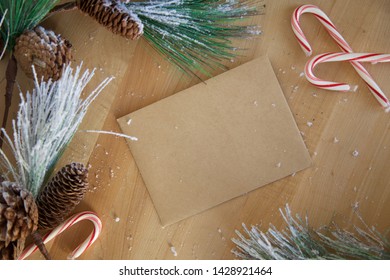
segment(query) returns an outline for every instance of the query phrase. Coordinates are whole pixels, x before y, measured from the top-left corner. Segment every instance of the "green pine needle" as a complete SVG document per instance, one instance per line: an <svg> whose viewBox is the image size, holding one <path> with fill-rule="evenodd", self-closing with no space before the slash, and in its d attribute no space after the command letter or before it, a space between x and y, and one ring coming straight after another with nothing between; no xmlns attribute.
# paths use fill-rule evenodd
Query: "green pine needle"
<svg viewBox="0 0 390 280"><path fill-rule="evenodd" d="M246 0L242 1L236 0L223 1L217 0L155 0L153 1L129 2L123 5L133 13L137 15L144 26L144 37L156 50L188 73L195 74L199 72L211 77L211 71L218 69L227 69L222 62L231 60L238 55L237 50L232 44L232 38L251 38L261 33L257 26L247 26L237 25L236 22L259 14L258 6L260 1L252 0Z"/></svg>
<svg viewBox="0 0 390 280"><path fill-rule="evenodd" d="M309 226L307 216L304 222L297 214L295 220L292 216L290 208L287 204L284 212L280 209L281 214L287 226L284 230L279 231L271 224L270 228L265 233L253 225L250 230L243 224L244 230L247 236L236 230L239 239L233 238L232 241L237 245L237 249L232 251L237 257L244 259L264 259L268 260L272 259L281 260L293 259L297 260L308 259L390 259L390 244L389 240L374 229L366 225L358 213L358 217L364 226L364 229L354 226L355 232L352 233L340 228L334 223L332 227L315 230Z"/></svg>
<svg viewBox="0 0 390 280"><path fill-rule="evenodd" d="M0 29L0 34L3 42L8 42L7 49L11 51L15 44L16 39L25 31L33 28L41 21L42 21L49 12L56 4L59 0L0 0L0 19L1 15L5 15L4 25ZM6 13L7 9L9 11Z"/></svg>

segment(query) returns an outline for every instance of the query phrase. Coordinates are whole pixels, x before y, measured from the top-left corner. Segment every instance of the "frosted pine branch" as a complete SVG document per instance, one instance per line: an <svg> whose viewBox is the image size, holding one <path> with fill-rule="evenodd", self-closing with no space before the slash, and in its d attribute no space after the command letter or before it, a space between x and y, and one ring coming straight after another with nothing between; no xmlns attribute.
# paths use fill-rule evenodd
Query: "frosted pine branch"
<svg viewBox="0 0 390 280"><path fill-rule="evenodd" d="M5 139L15 157L16 167L12 165L4 152L0 149L0 162L4 176L12 176L14 181L30 190L36 197L42 185L76 132L84 117L90 104L113 78L106 78L85 100L81 100L81 95L94 75L94 71L85 70L82 74L80 64L75 71L69 66L65 68L61 79L57 81L39 82L35 76L35 87L31 93L27 92L26 97L20 94L21 100L16 120L13 120L13 140L5 133Z"/></svg>
<svg viewBox="0 0 390 280"><path fill-rule="evenodd" d="M307 216L304 221L298 215L294 218L288 205L286 205L284 212L280 209L281 214L287 225L285 229L279 231L271 224L269 229L265 233L255 226L252 226L250 230L243 223L244 234L237 230L236 231L238 238L231 239L237 246L236 250L231 251L238 257L244 259L274 259L278 260L293 259L297 260L302 259L390 259L390 244L387 238L365 224L362 218L357 214L360 220L364 224L364 229L354 226L355 232L353 233L341 229L335 224L330 228L324 228L317 230L310 227Z"/></svg>
<svg viewBox="0 0 390 280"><path fill-rule="evenodd" d="M258 26L237 24L238 22L261 13L264 6L261 0L231 0L227 1L213 0L200 1L196 0L155 0L151 1L125 1L120 4L121 9L131 11L142 22L144 37L151 46L187 73L196 74L200 72L209 76L214 69L227 69L224 62L229 61L239 55L238 48L233 46L233 39L243 39L252 38L262 33ZM110 0L107 2L120 2Z"/></svg>

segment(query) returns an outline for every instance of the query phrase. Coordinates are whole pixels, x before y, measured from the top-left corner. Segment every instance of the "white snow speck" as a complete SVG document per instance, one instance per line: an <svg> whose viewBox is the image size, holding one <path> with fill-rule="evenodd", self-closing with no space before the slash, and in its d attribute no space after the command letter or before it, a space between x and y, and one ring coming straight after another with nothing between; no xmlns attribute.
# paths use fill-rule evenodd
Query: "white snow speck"
<svg viewBox="0 0 390 280"><path fill-rule="evenodd" d="M333 138L333 143L338 143L339 141L340 140L336 137Z"/></svg>
<svg viewBox="0 0 390 280"><path fill-rule="evenodd" d="M357 85L356 84L352 90L354 92L356 92L357 91L359 86Z"/></svg>
<svg viewBox="0 0 390 280"><path fill-rule="evenodd" d="M110 178L114 178L114 172L112 168L109 169L110 174Z"/></svg>
<svg viewBox="0 0 390 280"><path fill-rule="evenodd" d="M309 121L306 123L308 127L312 127L313 125L313 123Z"/></svg>
<svg viewBox="0 0 390 280"><path fill-rule="evenodd" d="M255 105L253 106L258 106L258 103L256 99L253 103Z"/></svg>
<svg viewBox="0 0 390 280"><path fill-rule="evenodd" d="M132 119L130 119L127 121L127 125L130 125L132 121Z"/></svg>
<svg viewBox="0 0 390 280"><path fill-rule="evenodd" d="M282 167L281 166L281 162L278 162L275 166L278 168Z"/></svg>
<svg viewBox="0 0 390 280"><path fill-rule="evenodd" d="M305 75L304 72L301 72L299 75L299 77L303 77Z"/></svg>
<svg viewBox="0 0 390 280"><path fill-rule="evenodd" d="M170 249L172 253L175 257L178 255L175 247L173 246L171 246Z"/></svg>
<svg viewBox="0 0 390 280"><path fill-rule="evenodd" d="M359 155L359 151L358 150L354 150L352 153L353 156L356 157Z"/></svg>
<svg viewBox="0 0 390 280"><path fill-rule="evenodd" d="M119 216L118 218L117 216L115 219L115 223L116 221L118 223L120 220Z"/></svg>

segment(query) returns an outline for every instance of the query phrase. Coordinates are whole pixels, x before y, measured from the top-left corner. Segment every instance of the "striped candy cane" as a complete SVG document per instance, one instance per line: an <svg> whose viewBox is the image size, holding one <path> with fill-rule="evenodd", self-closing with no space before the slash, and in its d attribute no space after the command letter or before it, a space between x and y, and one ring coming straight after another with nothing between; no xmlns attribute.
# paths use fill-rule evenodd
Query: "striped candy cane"
<svg viewBox="0 0 390 280"><path fill-rule="evenodd" d="M316 77L313 73L314 68L320 63L331 62L349 61L350 62L369 62L373 63L386 62L390 62L390 54L362 53L325 53L314 57L307 62L305 68L305 74L309 82L318 87L336 91L346 91L350 90L350 86L348 84L344 83L335 82L322 80ZM362 77L371 87L375 88L376 84L369 84L373 81L368 77L363 75Z"/></svg>
<svg viewBox="0 0 390 280"><path fill-rule="evenodd" d="M300 26L299 20L301 15L305 13L310 13L314 15L321 23L326 29L330 35L336 42L343 52L348 53L353 53L352 49L342 36L337 30L335 26L326 14L316 6L312 5L303 5L296 8L291 19L292 29L301 47L307 56L310 56L312 53L312 49ZM349 60L352 65L358 73L363 79L366 83L370 90L381 105L386 108L390 107L390 103L388 99L372 77L364 67L356 60ZM322 88L333 88L334 90L338 90L333 85L328 87L322 86Z"/></svg>
<svg viewBox="0 0 390 280"><path fill-rule="evenodd" d="M101 221L97 215L92 212L87 211L76 214L68 219L51 231L49 232L42 238L44 243L45 244L71 227L75 224L83 220L88 220L92 222L94 226L94 228L92 232L85 241L78 246L68 257L68 259L76 259L92 245L96 240L101 233L102 225ZM19 257L18 259L22 260L26 258L39 249L35 244L32 244L26 248Z"/></svg>

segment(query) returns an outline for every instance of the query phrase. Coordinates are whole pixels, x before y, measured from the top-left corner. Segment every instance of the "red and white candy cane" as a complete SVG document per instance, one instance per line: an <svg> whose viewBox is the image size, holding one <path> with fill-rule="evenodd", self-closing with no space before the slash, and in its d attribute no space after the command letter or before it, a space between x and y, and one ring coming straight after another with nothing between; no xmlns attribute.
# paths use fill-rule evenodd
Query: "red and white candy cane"
<svg viewBox="0 0 390 280"><path fill-rule="evenodd" d="M300 5L294 12L291 21L292 29L301 47L307 56L310 56L312 53L312 49L300 26L299 20L301 15L305 13L310 13L314 15L322 24L326 29L330 35L336 42L343 52L348 53L353 53L352 49L342 36L337 30L335 26L326 14L320 9L314 5ZM390 103L388 99L372 77L368 72L358 61L354 60L349 60L352 65L358 73L363 79L366 83L370 90L381 105L386 108L390 107ZM328 89L333 88L333 85L329 85ZM325 88L324 84L322 87Z"/></svg>
<svg viewBox="0 0 390 280"><path fill-rule="evenodd" d="M92 222L94 226L94 228L92 232L85 241L78 246L68 257L68 259L76 259L92 245L96 240L101 233L102 225L101 221L97 215L92 212L86 211L74 215L68 219L51 231L49 232L42 238L44 243L45 244L75 224L79 222L84 220L88 220ZM20 260L24 259L39 249L35 244L32 244L26 248L18 258Z"/></svg>
<svg viewBox="0 0 390 280"><path fill-rule="evenodd" d="M343 83L322 80L316 77L313 73L314 68L320 63L333 62L347 61L352 62L368 62L375 63L386 62L390 62L390 54L363 53L324 53L326 54L321 54L314 57L307 62L305 68L305 75L309 82L318 87L336 91L350 91L350 85ZM366 81L365 82L374 88L378 85L375 84L369 84L372 82L370 78L362 74L362 78ZM388 111L390 108L389 106L386 110Z"/></svg>

